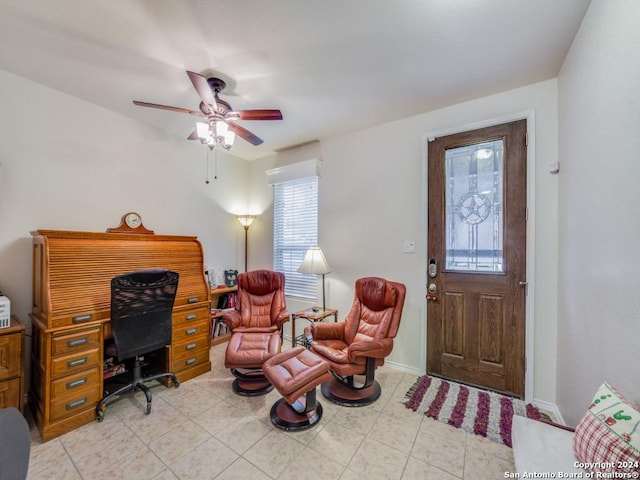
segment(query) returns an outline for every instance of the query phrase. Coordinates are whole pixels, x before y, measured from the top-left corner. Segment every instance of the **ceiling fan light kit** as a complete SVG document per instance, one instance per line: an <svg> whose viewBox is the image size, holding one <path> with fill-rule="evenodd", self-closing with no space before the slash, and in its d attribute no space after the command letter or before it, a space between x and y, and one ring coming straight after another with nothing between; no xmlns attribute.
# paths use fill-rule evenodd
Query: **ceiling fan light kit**
<svg viewBox="0 0 640 480"><path fill-rule="evenodd" d="M133 100L134 105L172 111L180 113L186 113L206 119L206 122L196 122L196 129L187 138L191 140L197 140L207 145L211 151L217 144L228 150L233 146L236 135L256 146L264 141L232 120L282 120L282 113L278 109L260 110L244 110L234 111L229 103L219 98L219 93L226 87L226 83L221 79L214 77L208 79L198 73L186 71L201 100L198 111Z"/></svg>
<svg viewBox="0 0 640 480"><path fill-rule="evenodd" d="M236 134L229 130L227 123L222 120L218 120L216 121L210 121L209 123L197 122L196 127L197 137L202 144L206 144L210 149L214 148L216 144L222 145L228 151L234 144Z"/></svg>

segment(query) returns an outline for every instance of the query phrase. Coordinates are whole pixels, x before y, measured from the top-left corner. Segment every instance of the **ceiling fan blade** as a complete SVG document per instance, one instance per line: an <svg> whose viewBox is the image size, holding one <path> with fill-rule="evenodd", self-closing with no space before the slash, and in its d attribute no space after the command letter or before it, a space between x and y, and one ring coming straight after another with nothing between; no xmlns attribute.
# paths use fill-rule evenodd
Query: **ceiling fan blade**
<svg viewBox="0 0 640 480"><path fill-rule="evenodd" d="M172 111L180 113L187 113L192 115L201 117L206 116L202 112L190 110L188 109L177 107L168 106L134 100L133 103L138 106L148 107Z"/></svg>
<svg viewBox="0 0 640 480"><path fill-rule="evenodd" d="M233 122L227 122L229 126L229 130L255 146L262 144L263 140L241 126Z"/></svg>
<svg viewBox="0 0 640 480"><path fill-rule="evenodd" d="M212 106L215 111L217 108L217 104L216 100L208 83L206 78L203 76L194 72L186 71L192 83L198 94L207 106Z"/></svg>
<svg viewBox="0 0 640 480"><path fill-rule="evenodd" d="M191 132L191 134L186 138L189 140L198 140L200 139L198 135L197 130L195 130Z"/></svg>
<svg viewBox="0 0 640 480"><path fill-rule="evenodd" d="M232 116L241 120L282 120L283 118L281 111L276 109L265 109L263 110L243 110L232 112L228 112L227 117Z"/></svg>

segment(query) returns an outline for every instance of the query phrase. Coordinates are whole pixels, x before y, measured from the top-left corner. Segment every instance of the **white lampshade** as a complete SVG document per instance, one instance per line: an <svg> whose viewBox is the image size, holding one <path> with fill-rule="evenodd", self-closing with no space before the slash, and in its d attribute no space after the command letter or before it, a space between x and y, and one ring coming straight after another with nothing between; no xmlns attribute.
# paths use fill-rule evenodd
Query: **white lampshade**
<svg viewBox="0 0 640 480"><path fill-rule="evenodd" d="M236 215L237 220L242 224L245 229L248 229L251 224L252 224L256 217L256 215Z"/></svg>
<svg viewBox="0 0 640 480"><path fill-rule="evenodd" d="M235 139L236 135L235 132L230 131L228 129L224 136L224 145L223 143L224 148L229 149L233 146Z"/></svg>
<svg viewBox="0 0 640 480"><path fill-rule="evenodd" d="M224 137L228 131L228 127L227 123L221 120L220 120L216 122L216 135L220 137Z"/></svg>
<svg viewBox="0 0 640 480"><path fill-rule="evenodd" d="M196 122L196 128L197 134L199 139L205 141L208 139L209 135L209 125L206 123L200 122Z"/></svg>
<svg viewBox="0 0 640 480"><path fill-rule="evenodd" d="M320 274L325 274L331 272L331 269L320 247L310 247L306 253L303 261L297 271L301 273Z"/></svg>

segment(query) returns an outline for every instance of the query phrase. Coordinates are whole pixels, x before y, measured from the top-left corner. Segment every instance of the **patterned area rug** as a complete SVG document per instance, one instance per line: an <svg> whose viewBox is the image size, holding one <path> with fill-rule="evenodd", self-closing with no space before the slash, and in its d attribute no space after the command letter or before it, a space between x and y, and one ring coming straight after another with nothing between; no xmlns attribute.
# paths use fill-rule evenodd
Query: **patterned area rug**
<svg viewBox="0 0 640 480"><path fill-rule="evenodd" d="M405 407L442 422L511 447L511 428L513 415L525 416L535 419L539 419L541 415L536 407L521 400L516 399L493 392L479 389L425 375L419 378L406 395Z"/></svg>

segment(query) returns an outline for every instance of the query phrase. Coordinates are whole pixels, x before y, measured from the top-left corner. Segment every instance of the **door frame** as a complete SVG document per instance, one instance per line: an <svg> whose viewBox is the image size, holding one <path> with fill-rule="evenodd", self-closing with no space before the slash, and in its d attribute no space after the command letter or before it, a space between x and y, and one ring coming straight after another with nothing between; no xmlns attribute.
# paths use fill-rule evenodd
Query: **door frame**
<svg viewBox="0 0 640 480"><path fill-rule="evenodd" d="M535 111L530 109L525 111L427 133L422 135L422 155L423 159L422 168L422 243L423 247L421 251L422 279L422 291L421 318L422 323L421 358L421 371L426 372L427 345L427 303L426 299L428 278L427 274L428 224L428 139L434 138L492 126L524 119L527 127L527 196L526 200L527 210L526 235L526 268L527 294L525 298L525 391L524 402L531 403L534 399L534 347L535 317L534 313L535 299L535 203L535 167L536 163L535 152Z"/></svg>

